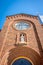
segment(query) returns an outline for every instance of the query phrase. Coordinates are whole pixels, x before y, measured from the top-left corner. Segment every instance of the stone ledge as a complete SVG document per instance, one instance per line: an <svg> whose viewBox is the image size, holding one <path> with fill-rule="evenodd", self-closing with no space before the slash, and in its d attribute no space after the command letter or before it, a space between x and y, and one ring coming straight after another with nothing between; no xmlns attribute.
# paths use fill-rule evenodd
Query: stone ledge
<svg viewBox="0 0 43 65"><path fill-rule="evenodd" d="M13 45L17 46L23 46L28 44L26 43L17 43Z"/></svg>

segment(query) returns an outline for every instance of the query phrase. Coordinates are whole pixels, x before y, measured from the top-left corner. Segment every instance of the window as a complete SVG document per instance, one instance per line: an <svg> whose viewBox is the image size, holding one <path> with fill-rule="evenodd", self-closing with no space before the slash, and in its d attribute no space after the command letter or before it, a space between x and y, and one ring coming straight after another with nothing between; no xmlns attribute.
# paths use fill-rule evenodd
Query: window
<svg viewBox="0 0 43 65"><path fill-rule="evenodd" d="M25 30L31 26L27 23L23 21L21 21L15 24L15 28L18 30Z"/></svg>
<svg viewBox="0 0 43 65"><path fill-rule="evenodd" d="M28 60L23 58L19 58L21 59L16 59L18 60L14 61L12 65L32 65L32 63Z"/></svg>

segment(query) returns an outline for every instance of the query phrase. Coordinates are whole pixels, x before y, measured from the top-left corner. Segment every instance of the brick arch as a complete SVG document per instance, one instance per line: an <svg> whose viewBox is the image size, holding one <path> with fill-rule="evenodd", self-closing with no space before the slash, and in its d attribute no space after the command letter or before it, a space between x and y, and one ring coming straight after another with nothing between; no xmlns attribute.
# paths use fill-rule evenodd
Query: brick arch
<svg viewBox="0 0 43 65"><path fill-rule="evenodd" d="M40 65L40 57L38 53L32 49L27 47L19 46L15 48L14 48L9 51L11 53L9 53L7 65L11 65L11 64L13 61L14 60L17 58L19 59L20 58L28 58L29 60L32 64L33 65Z"/></svg>
<svg viewBox="0 0 43 65"><path fill-rule="evenodd" d="M21 56L16 58L12 61L11 65L17 61L22 59L27 60L30 64L34 65L32 61L28 58L23 56ZM25 61L24 60L24 62L25 62Z"/></svg>

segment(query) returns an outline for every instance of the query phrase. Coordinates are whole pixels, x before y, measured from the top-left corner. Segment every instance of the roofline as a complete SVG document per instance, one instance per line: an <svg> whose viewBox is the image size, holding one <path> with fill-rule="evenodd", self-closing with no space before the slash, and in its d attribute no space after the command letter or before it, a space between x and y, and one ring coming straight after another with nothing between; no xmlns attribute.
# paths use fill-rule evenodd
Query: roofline
<svg viewBox="0 0 43 65"><path fill-rule="evenodd" d="M23 15L32 16L35 17L33 16L37 17L39 16L29 14L21 13L12 15L5 16L8 17L19 15Z"/></svg>

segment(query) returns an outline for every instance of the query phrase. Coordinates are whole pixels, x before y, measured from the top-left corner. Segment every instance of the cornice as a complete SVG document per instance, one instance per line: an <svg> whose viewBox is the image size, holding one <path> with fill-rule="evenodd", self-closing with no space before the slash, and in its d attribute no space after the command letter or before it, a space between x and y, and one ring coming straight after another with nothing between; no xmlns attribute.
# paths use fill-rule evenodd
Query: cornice
<svg viewBox="0 0 43 65"><path fill-rule="evenodd" d="M6 18L11 19L21 17L27 17L31 18L38 19L38 16L36 16L28 14L18 14L14 15L6 16Z"/></svg>

